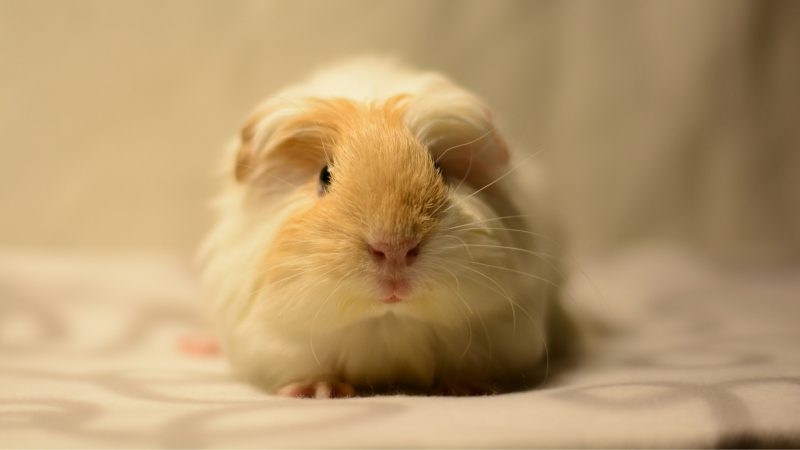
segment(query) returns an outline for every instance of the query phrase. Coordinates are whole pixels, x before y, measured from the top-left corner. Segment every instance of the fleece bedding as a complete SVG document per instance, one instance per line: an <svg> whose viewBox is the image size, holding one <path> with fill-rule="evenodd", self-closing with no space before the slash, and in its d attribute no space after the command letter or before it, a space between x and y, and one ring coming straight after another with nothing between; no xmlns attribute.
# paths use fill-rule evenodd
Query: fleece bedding
<svg viewBox="0 0 800 450"><path fill-rule="evenodd" d="M181 338L205 330L199 312L200 292L194 270L181 259L159 254L75 254L10 251L0 252L0 446L8 448L52 447L89 448L155 447L173 448L308 447L759 447L800 445L800 269L750 270L706 262L687 251L663 246L641 246L623 254L579 262L565 290L564 304L589 327L585 355L574 365L554 374L536 390L503 395L474 397L383 396L335 400L288 399L271 396L234 379L222 357L184 354L177 345Z"/></svg>

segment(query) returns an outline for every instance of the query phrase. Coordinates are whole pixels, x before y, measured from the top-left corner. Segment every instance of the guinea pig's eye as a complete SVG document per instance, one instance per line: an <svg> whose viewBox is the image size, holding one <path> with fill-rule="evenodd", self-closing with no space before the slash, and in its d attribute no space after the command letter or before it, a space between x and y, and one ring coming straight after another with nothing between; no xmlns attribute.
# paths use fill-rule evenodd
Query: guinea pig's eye
<svg viewBox="0 0 800 450"><path fill-rule="evenodd" d="M331 176L328 165L324 166L319 175L319 194L322 195L326 194L330 185L331 181Z"/></svg>

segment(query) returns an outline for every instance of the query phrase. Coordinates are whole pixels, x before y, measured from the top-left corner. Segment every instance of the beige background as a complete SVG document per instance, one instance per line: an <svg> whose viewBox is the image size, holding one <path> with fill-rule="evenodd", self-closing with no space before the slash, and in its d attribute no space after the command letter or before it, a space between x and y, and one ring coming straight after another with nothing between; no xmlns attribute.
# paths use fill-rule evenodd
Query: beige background
<svg viewBox="0 0 800 450"><path fill-rule="evenodd" d="M486 99L497 112L507 136L527 151L543 150L540 157L549 166L567 237L577 253L608 252L645 239L678 240L727 261L779 262L798 257L800 247L800 3L721 1L712 2L354 1L0 1L0 246L21 248L166 249L188 257L211 220L205 204L217 185L212 175L221 147L256 101L329 61L359 53L396 54L414 65L442 70Z"/></svg>
<svg viewBox="0 0 800 450"><path fill-rule="evenodd" d="M591 1L581 2L398 0L386 1L0 0L0 413L3 417L0 448L210 447L518 447L675 448L800 447L800 332L799 267L774 266L800 260L800 2L684 1ZM524 152L537 152L550 173L566 238L580 258L578 268L565 264L564 307L600 320L613 332L596 341L576 368L553 374L540 389L508 395L460 398L386 396L313 403L267 396L234 379L222 358L189 356L175 348L181 338L206 330L198 316L199 284L187 261L211 219L205 204L217 185L212 174L222 146L257 100L326 62L361 53L395 54L416 65L444 71L486 99L501 118L501 128Z"/></svg>

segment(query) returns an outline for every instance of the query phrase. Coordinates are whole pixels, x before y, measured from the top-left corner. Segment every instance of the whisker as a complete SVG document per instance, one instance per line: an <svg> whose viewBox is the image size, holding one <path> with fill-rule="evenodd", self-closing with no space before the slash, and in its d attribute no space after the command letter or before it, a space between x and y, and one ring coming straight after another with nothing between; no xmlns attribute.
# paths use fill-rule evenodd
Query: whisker
<svg viewBox="0 0 800 450"><path fill-rule="evenodd" d="M553 287L557 289L559 293L566 296L573 304L578 304L577 300L557 283L545 278L525 272L501 266L494 265L472 261L469 263L493 268L506 271L517 274L526 276L530 278L538 280Z"/></svg>
<svg viewBox="0 0 800 450"><path fill-rule="evenodd" d="M270 287L280 287L280 283L308 274L306 268L307 259L300 257L284 260L279 264L271 266L260 272L249 275L254 278L262 277L273 271L283 269L295 269L296 273L287 276L276 281L270 281L264 286L250 293L251 297L260 293ZM322 277L329 274L339 268L338 267L334 267L329 270L321 274L314 276Z"/></svg>
<svg viewBox="0 0 800 450"><path fill-rule="evenodd" d="M457 228L454 230L461 231L486 230L499 231L515 232L525 234L536 237L555 245L560 245L559 243L546 235L539 233L527 230L518 229L501 227L475 227L473 228Z"/></svg>
<svg viewBox="0 0 800 450"><path fill-rule="evenodd" d="M536 329L544 346L545 358L545 375L542 384L549 378L549 365L550 355L549 348L543 328L542 324L536 321L529 311L520 304L512 301L505 292L501 292L496 290L491 287L483 285L506 297L511 301L513 305L520 309L527 317L531 323ZM484 327L484 331L488 338L488 332L485 328L485 325L481 319L482 326ZM479 281L471 277L466 277L477 282ZM491 343L490 345L490 355L491 353Z"/></svg>
<svg viewBox="0 0 800 450"><path fill-rule="evenodd" d="M357 270L353 269L345 275L339 280L334 288L328 295L319 307L316 312L312 319L310 328L309 329L309 342L312 354L317 364L321 367L321 362L316 351L314 341L314 330L317 319L320 313L324 308L327 303L330 299L341 286L344 281L353 273Z"/></svg>
<svg viewBox="0 0 800 450"><path fill-rule="evenodd" d="M453 190L453 191L457 191L460 189L464 182L471 172L471 171L473 164L473 155L471 152L469 162L467 169L458 184Z"/></svg>
<svg viewBox="0 0 800 450"><path fill-rule="evenodd" d="M476 316L474 312L460 293L460 281L456 275L445 267L440 268L451 275L454 280L456 284L456 295L467 310L473 317ZM464 358L468 352L472 344L473 332L470 318L465 315L469 334L468 339L468 343L466 347L462 353L461 358Z"/></svg>
<svg viewBox="0 0 800 450"><path fill-rule="evenodd" d="M457 264L465 269L469 270L482 276L497 286L500 290L501 295L505 297L508 300L512 315L513 334L516 335L516 312L515 307L516 303L506 292L503 288L497 281L485 274L475 269L462 264Z"/></svg>
<svg viewBox="0 0 800 450"><path fill-rule="evenodd" d="M273 282L267 283L267 285L259 289L251 295L258 295L263 291L269 288L281 288L281 283L285 283L290 280L304 275L308 275L308 272L300 271L296 273ZM312 287L324 281L323 277L335 271L338 268L333 268L321 274L315 276L320 278L320 281L312 286Z"/></svg>
<svg viewBox="0 0 800 450"><path fill-rule="evenodd" d="M446 154L455 149L461 148L470 145L479 141L483 139L496 131L496 127L492 127L492 128L485 132L479 136L467 142L455 145L449 148L444 151L436 158L435 162L439 162Z"/></svg>
<svg viewBox="0 0 800 450"><path fill-rule="evenodd" d="M453 207L457 204L461 202L465 201L473 197L479 193L497 183L506 177L525 163L543 150L540 150L524 158L504 173L485 185L479 189L473 192L469 195L463 198L458 199L458 202L451 205L445 210L445 212Z"/></svg>
<svg viewBox="0 0 800 450"><path fill-rule="evenodd" d="M542 277L525 272L501 266L483 263L472 261L471 264L476 264L482 266L489 267L514 273L532 278L553 286L560 289L560 286L552 281Z"/></svg>
<svg viewBox="0 0 800 450"><path fill-rule="evenodd" d="M533 251L521 248L473 244L465 244L474 247L485 247L506 248L510 250L515 250L527 253L538 257L541 261L545 263L558 275L561 280L566 280L568 277L564 270L560 269L559 266L550 260L560 261L562 265L567 269L577 271L587 281L594 292L599 298L602 304L608 304L608 301L599 288L588 274L574 258L567 256L560 256L545 252L539 251ZM573 304L578 301L571 295L562 290ZM554 241L544 236L531 233L537 236L550 241L554 244L559 245ZM507 231L528 232L525 230L518 230L498 228ZM548 283L560 289L562 287L550 282Z"/></svg>
<svg viewBox="0 0 800 450"><path fill-rule="evenodd" d="M528 214L522 214L520 215L514 215L495 217L469 223L456 225L456 226L446 228L442 229L448 231L452 230L456 230L470 226L495 221L507 219L535 217L534 215Z"/></svg>
<svg viewBox="0 0 800 450"><path fill-rule="evenodd" d="M455 240L460 241L461 246L463 246L469 257L469 258L474 260L474 258L466 242L461 238L457 236L453 235L445 235L444 237L455 239ZM448 249L459 248L458 246L454 247L447 247L443 249Z"/></svg>
<svg viewBox="0 0 800 450"><path fill-rule="evenodd" d="M550 357L548 345L546 337L543 328L542 323L536 321L533 316L531 316L530 312L525 309L522 305L518 305L521 311L527 316L531 323L537 331L543 344L545 355L545 374L543 380L539 383L542 384L548 379L549 375L549 361Z"/></svg>
<svg viewBox="0 0 800 450"><path fill-rule="evenodd" d="M479 141L495 131L494 127L482 134L482 135L470 141L449 148L436 158L435 162L438 163L442 157L452 150L458 148L466 146ZM463 184L463 183L471 171L473 162L473 155L470 154L469 166L466 172L460 181L458 185L454 190L458 190ZM438 206L430 215L434 215L440 211L447 203L447 201ZM445 212L452 208L454 205L453 203L444 210ZM482 190L489 186L485 186L478 191ZM473 195L477 193L478 192L474 192ZM505 176L505 173L501 178ZM494 185L494 182L490 183ZM471 197L471 195L465 198Z"/></svg>
<svg viewBox="0 0 800 450"><path fill-rule="evenodd" d="M469 309L470 313L474 315L477 319L482 329L488 345L489 357L490 362L493 358L493 343L489 332L483 319L480 314L475 314L473 310L469 308L468 304L460 293L458 295L459 297ZM465 275L465 279L466 278L472 281L480 282L476 279ZM457 277L453 274L448 270L452 275L452 276ZM490 289L495 290L491 286Z"/></svg>
<svg viewBox="0 0 800 450"><path fill-rule="evenodd" d="M465 243L464 245L471 247L488 248L512 250L532 255L537 257L541 261L548 265L557 275L563 279L565 276L563 272L551 261L546 258L557 259L557 257L546 252L534 251L518 247L486 244L469 244Z"/></svg>

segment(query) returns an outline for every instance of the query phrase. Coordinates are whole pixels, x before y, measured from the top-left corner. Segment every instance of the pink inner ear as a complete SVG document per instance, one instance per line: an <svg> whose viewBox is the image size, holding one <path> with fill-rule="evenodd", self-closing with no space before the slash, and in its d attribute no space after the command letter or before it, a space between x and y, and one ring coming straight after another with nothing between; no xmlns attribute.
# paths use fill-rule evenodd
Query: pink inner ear
<svg viewBox="0 0 800 450"><path fill-rule="evenodd" d="M506 143L499 135L493 134L485 139L479 140L472 144L446 151L450 146L445 147L439 154L443 154L438 162L449 177L460 180L476 188L481 188L503 174L507 170L510 157Z"/></svg>
<svg viewBox="0 0 800 450"><path fill-rule="evenodd" d="M504 139L495 133L494 138L495 142L493 156L496 164L504 168L508 165L510 157L507 145Z"/></svg>

